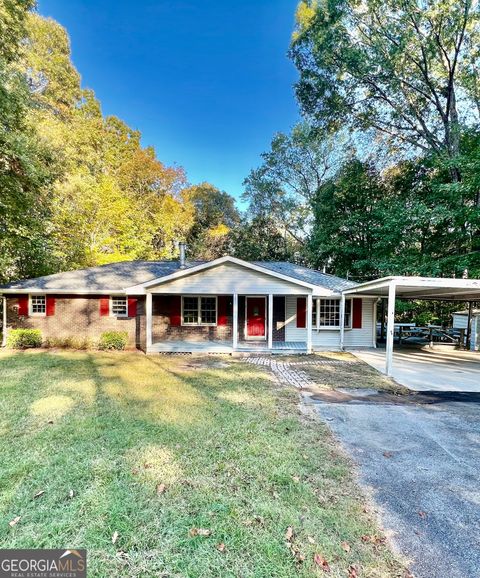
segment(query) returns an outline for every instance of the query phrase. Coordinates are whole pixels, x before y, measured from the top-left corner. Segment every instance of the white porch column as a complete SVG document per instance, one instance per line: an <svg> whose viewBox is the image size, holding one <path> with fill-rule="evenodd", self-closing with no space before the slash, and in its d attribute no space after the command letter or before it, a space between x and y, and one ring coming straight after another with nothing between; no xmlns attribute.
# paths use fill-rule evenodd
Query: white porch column
<svg viewBox="0 0 480 578"><path fill-rule="evenodd" d="M268 296L268 348L271 350L273 347L273 294L270 293Z"/></svg>
<svg viewBox="0 0 480 578"><path fill-rule="evenodd" d="M389 285L388 299L387 322L386 354L386 375L391 377L392 373L393 357L394 334L395 299L396 297L396 287L395 282L391 281Z"/></svg>
<svg viewBox="0 0 480 578"><path fill-rule="evenodd" d="M339 318L340 328L340 350L344 350L345 325L345 311L346 299L344 294L341 295L340 304L340 314Z"/></svg>
<svg viewBox="0 0 480 578"><path fill-rule="evenodd" d="M307 317L306 321L307 335L307 353L310 354L312 353L312 316L313 298L311 293L307 295Z"/></svg>
<svg viewBox="0 0 480 578"><path fill-rule="evenodd" d="M146 297L146 342L147 354L152 345L152 323L153 319L152 312L152 293L147 292Z"/></svg>
<svg viewBox="0 0 480 578"><path fill-rule="evenodd" d="M233 334L232 345L234 350L237 348L238 344L238 294L234 292L233 297Z"/></svg>
<svg viewBox="0 0 480 578"><path fill-rule="evenodd" d="M2 347L6 347L7 329L7 300L5 296L3 296L2 301L3 308L2 315Z"/></svg>

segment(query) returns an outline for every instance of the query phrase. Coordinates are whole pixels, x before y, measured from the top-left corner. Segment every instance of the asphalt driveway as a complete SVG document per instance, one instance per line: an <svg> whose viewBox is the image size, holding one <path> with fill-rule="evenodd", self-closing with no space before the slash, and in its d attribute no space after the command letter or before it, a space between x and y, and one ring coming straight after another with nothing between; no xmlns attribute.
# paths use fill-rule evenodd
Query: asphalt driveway
<svg viewBox="0 0 480 578"><path fill-rule="evenodd" d="M307 399L308 403L314 403L317 410L359 466L361 482L371 490L375 503L379 508L383 526L395 546L411 563L411 569L416 578L478 578L480 574L480 411L479 396L474 394L464 402L449 401L445 395L439 394L438 398L429 399L432 403L403 402L392 404L384 401L360 400L336 403Z"/></svg>
<svg viewBox="0 0 480 578"><path fill-rule="evenodd" d="M443 351L423 349L401 349L394 350L392 377L400 384L417 391L436 390L453 391L480 392L480 352ZM381 372L385 372L385 349L370 349L366 350L351 351L352 353L362 360Z"/></svg>

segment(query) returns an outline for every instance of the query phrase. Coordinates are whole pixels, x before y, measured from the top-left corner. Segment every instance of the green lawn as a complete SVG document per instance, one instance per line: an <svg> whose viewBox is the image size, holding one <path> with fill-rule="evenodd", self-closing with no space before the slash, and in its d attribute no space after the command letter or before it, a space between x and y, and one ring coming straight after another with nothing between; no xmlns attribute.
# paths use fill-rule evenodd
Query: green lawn
<svg viewBox="0 0 480 578"><path fill-rule="evenodd" d="M329 576L390 577L404 576L404 570L388 550L352 479L351 468L321 423L299 411L297 393L274 384L266 371L226 358L148 357L136 353L40 352L0 353L0 426L1 444L0 481L0 543L2 547L86 547L91 577L249 577L276 578L324 575L319 554L331 566ZM21 518L14 526L8 524L17 517Z"/></svg>

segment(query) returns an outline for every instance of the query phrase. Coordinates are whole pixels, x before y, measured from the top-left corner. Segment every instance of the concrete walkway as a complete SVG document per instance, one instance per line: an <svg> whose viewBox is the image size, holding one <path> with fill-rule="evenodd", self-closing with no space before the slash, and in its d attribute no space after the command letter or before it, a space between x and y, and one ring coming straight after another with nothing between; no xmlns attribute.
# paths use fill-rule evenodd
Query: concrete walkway
<svg viewBox="0 0 480 578"><path fill-rule="evenodd" d="M480 352L466 352L454 351L450 352L422 350L411 350L402 349L394 351L393 372L393 377L398 383L416 391L438 390L448 391L480 392ZM385 372L385 351L381 349L351 351L351 353L381 372Z"/></svg>
<svg viewBox="0 0 480 578"><path fill-rule="evenodd" d="M416 578L480 578L480 486L479 475L480 453L480 406L478 402L464 403L449 402L423 406L366 402L334 403L317 402L307 398L305 403L314 403L317 410L360 467L361 483L369 488L379 509L383 526L397 548L411 563L411 570Z"/></svg>

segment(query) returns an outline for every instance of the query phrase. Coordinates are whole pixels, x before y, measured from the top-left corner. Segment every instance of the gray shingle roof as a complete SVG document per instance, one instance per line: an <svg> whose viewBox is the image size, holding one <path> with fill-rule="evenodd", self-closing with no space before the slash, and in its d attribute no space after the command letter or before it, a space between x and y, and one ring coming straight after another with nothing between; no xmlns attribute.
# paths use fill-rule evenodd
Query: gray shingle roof
<svg viewBox="0 0 480 578"><path fill-rule="evenodd" d="M38 278L15 282L0 286L0 289L33 289L67 291L105 291L109 290L116 291L122 291L126 288L147 282L173 273L179 269L179 261L127 261L55 274ZM202 262L188 262L187 267L191 267Z"/></svg>
<svg viewBox="0 0 480 578"><path fill-rule="evenodd" d="M0 286L0 290L5 289L32 290L89 292L102 291L122 291L128 287L134 286L172 274L180 269L178 261L127 261L84 269L59 273L47 276L15 282ZM336 292L353 287L358 284L347 280L287 262L260 262L253 262L262 268L285 275L301 281L324 287ZM187 268L202 264L202 261L187 262Z"/></svg>
<svg viewBox="0 0 480 578"><path fill-rule="evenodd" d="M324 287L333 291L339 292L343 290L355 287L357 283L342 278L288 262L280 262L258 261L255 264L278 273L280 273L305 282Z"/></svg>

